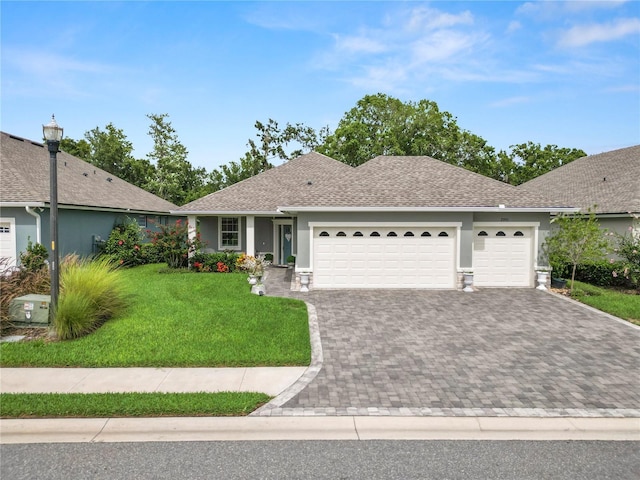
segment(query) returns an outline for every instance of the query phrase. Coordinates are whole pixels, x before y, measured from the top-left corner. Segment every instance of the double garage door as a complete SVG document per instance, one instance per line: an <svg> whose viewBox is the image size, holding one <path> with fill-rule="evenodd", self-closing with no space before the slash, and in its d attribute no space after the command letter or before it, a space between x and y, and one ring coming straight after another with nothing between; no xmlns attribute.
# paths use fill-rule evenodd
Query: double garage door
<svg viewBox="0 0 640 480"><path fill-rule="evenodd" d="M315 227L313 235L313 256L314 272L313 283L315 288L455 288L456 278L456 229L449 227Z"/></svg>

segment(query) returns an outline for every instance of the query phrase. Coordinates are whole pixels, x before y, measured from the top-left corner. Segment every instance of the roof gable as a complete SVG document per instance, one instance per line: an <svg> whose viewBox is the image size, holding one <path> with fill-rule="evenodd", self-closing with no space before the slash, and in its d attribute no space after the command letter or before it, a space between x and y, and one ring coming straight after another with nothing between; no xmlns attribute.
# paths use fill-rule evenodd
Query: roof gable
<svg viewBox="0 0 640 480"><path fill-rule="evenodd" d="M275 213L280 205L286 204L299 198L306 192L316 191L324 185L328 185L340 178L351 173L354 168L324 155L315 152L311 152L273 168L189 203L176 210L186 212L238 212L247 211L256 212Z"/></svg>
<svg viewBox="0 0 640 480"><path fill-rule="evenodd" d="M65 152L59 152L57 156L58 200L59 206L101 208L147 212L167 213L177 206ZM2 176L0 174L0 202L45 203L50 202L49 153L46 147L42 144L0 132L0 160Z"/></svg>
<svg viewBox="0 0 640 480"><path fill-rule="evenodd" d="M572 204L585 210L597 205L596 212L601 213L615 213L640 212L640 145L580 158L516 187L523 192L539 192L561 202Z"/></svg>

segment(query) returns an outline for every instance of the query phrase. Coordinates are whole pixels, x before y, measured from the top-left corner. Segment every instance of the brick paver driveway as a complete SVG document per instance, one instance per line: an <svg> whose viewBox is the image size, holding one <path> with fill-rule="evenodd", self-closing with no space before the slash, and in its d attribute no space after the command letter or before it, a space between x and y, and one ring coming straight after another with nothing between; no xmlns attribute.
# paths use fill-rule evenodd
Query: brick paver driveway
<svg viewBox="0 0 640 480"><path fill-rule="evenodd" d="M489 289L467 294L456 291L379 290L313 291L307 294L291 293L316 306L324 359L322 368L315 379L300 393L285 404L284 408L317 409L326 413L346 413L346 408L385 413L389 409L410 409L415 414L453 413L464 414L475 408L477 414L513 414L512 409L540 409L562 415L609 415L636 416L640 405L640 330L564 299L533 289Z"/></svg>

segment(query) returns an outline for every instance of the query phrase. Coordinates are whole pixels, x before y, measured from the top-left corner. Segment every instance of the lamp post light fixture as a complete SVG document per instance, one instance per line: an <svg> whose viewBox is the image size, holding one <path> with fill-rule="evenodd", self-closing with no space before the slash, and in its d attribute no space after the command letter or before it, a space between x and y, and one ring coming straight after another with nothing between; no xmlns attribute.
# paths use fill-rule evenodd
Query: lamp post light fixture
<svg viewBox="0 0 640 480"><path fill-rule="evenodd" d="M49 263L51 283L51 293L50 314L54 316L58 305L59 288L59 264L58 241L58 202L57 179L57 154L59 150L59 145L63 135L63 128L56 123L54 114L51 121L48 125L43 125L43 132L47 145L50 156L50 237L51 258ZM51 323L51 315L49 320Z"/></svg>

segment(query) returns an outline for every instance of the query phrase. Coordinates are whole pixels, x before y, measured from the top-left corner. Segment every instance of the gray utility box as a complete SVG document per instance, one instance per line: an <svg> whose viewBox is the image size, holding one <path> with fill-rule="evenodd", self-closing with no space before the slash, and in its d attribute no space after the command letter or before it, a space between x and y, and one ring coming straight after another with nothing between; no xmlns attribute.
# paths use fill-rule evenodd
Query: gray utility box
<svg viewBox="0 0 640 480"><path fill-rule="evenodd" d="M24 296L19 297L12 300L9 306L9 317L11 322L17 325L44 326L49 323L50 301L50 295L29 294Z"/></svg>

